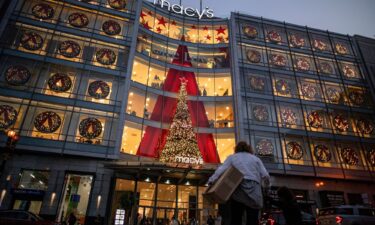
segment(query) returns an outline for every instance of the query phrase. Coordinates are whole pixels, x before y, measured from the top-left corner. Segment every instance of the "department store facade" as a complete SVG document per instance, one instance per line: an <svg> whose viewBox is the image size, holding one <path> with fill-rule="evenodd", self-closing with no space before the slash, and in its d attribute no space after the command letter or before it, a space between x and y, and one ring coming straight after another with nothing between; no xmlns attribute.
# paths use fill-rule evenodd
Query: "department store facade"
<svg viewBox="0 0 375 225"><path fill-rule="evenodd" d="M366 70L355 40L351 36L235 13L227 19L191 16L192 10L180 14L152 2L113 0L84 1L70 0L58 1L21 0L8 2L9 6L1 21L0 107L1 143L5 147L7 130L15 130L20 136L16 149L6 162L1 184L1 208L26 209L52 219L64 220L70 212L75 211L81 224L89 224L98 215L105 217L108 224L131 224L145 216L155 224L165 224L175 214L182 223L194 219L205 222L208 215L216 215L219 208L202 197L206 181L215 168L231 154L237 140L248 141L272 175L272 182L275 187L285 185L292 188L302 208L307 212L315 213L316 208L338 204L373 204L375 200L374 184L375 166L374 98ZM158 160L174 116L180 84L179 78L187 79L188 104L192 123L204 164L165 163Z"/></svg>

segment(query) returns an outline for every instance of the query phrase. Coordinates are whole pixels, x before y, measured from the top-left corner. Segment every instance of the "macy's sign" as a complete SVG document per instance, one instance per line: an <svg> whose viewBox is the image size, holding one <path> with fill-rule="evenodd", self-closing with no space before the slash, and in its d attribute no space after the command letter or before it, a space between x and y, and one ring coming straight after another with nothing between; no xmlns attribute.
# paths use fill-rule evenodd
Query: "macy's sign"
<svg viewBox="0 0 375 225"><path fill-rule="evenodd" d="M167 7L169 11L171 11L177 14L181 14L182 15L184 14L188 16L193 17L197 16L200 20L205 15L209 18L215 17L214 16L213 10L208 8L209 7L204 8L203 11L189 7L185 7L182 5L176 4L172 4L168 1L166 0L154 0L154 3L155 5L160 4L161 8Z"/></svg>

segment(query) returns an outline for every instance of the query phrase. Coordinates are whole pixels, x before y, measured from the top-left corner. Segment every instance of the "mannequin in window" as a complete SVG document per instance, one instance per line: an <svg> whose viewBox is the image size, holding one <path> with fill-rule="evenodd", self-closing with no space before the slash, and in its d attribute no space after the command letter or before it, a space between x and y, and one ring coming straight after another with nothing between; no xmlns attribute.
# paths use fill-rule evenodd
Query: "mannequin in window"
<svg viewBox="0 0 375 225"><path fill-rule="evenodd" d="M203 90L203 96L207 96L207 92L205 88Z"/></svg>
<svg viewBox="0 0 375 225"><path fill-rule="evenodd" d="M144 118L147 119L149 118L149 113L146 107L144 110Z"/></svg>
<svg viewBox="0 0 375 225"><path fill-rule="evenodd" d="M227 88L223 94L223 96L228 96L229 92L229 90Z"/></svg>

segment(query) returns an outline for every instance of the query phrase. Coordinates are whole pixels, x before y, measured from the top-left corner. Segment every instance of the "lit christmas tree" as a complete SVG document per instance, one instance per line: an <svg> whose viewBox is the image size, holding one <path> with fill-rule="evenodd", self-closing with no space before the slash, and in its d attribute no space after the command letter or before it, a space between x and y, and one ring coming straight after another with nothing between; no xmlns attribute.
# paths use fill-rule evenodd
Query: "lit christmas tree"
<svg viewBox="0 0 375 225"><path fill-rule="evenodd" d="M201 155L193 128L188 107L186 100L187 93L186 88L187 80L184 78L180 78L181 82L179 93L177 106L175 114L173 120L171 124L169 133L167 137L166 143L163 148L160 155L160 161L165 162L192 163L190 164L202 164L203 160Z"/></svg>

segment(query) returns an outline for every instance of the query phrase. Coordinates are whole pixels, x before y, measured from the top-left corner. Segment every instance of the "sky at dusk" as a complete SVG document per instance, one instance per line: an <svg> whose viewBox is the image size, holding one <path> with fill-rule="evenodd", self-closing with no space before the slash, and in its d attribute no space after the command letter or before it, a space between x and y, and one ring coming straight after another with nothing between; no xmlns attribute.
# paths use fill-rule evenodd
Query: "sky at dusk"
<svg viewBox="0 0 375 225"><path fill-rule="evenodd" d="M357 34L368 37L375 38L375 0L203 0L203 7L207 6L214 10L215 16L222 17L228 17L232 11L282 21L300 25L306 25L310 27L351 35ZM199 4L200 0L182 0L182 6L189 7L199 8ZM180 0L168 0L172 3L178 3Z"/></svg>

